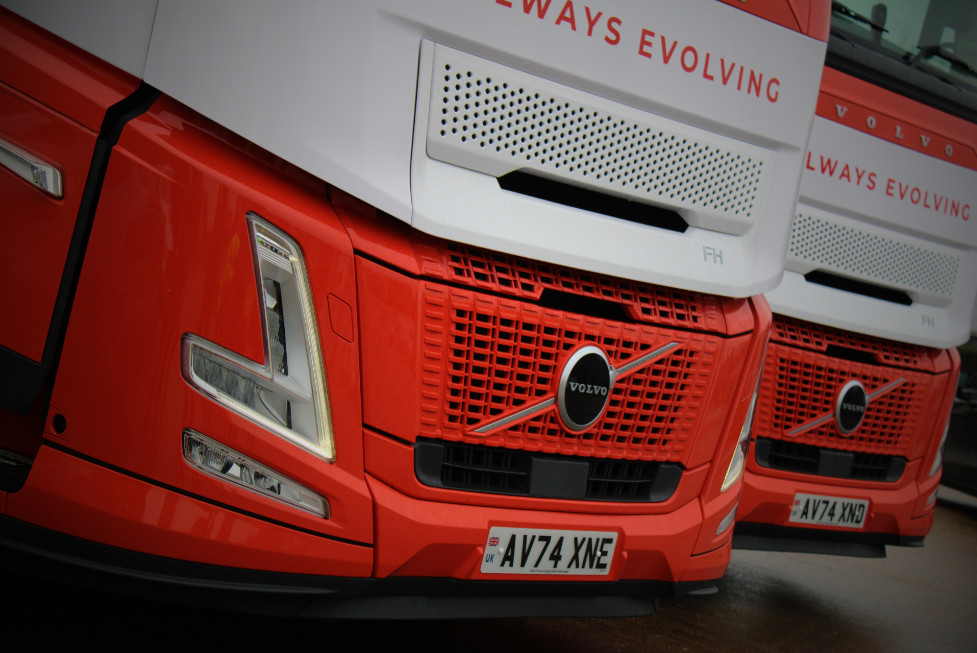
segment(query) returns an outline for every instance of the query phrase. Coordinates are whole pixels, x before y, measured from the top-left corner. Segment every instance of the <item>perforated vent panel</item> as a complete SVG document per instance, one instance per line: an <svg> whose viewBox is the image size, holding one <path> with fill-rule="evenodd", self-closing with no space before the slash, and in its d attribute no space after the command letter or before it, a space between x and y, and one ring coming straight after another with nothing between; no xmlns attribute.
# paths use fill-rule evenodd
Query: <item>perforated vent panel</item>
<svg viewBox="0 0 977 653"><path fill-rule="evenodd" d="M609 109L596 98L542 81L502 66L440 47L435 63L428 137L429 155L432 142L450 145L449 149L438 149L435 158L477 169L477 160L492 162L490 167L507 166L509 170L537 171L548 176L600 187L635 198L712 211L720 215L751 218L759 202L766 165L761 150L738 147L734 140L688 128L682 134L678 130L629 117Z"/></svg>
<svg viewBox="0 0 977 653"><path fill-rule="evenodd" d="M939 250L884 236L810 215L800 214L794 219L789 245L789 256L795 259L870 282L875 282L906 291L919 291L949 297L953 295L961 262L959 257Z"/></svg>

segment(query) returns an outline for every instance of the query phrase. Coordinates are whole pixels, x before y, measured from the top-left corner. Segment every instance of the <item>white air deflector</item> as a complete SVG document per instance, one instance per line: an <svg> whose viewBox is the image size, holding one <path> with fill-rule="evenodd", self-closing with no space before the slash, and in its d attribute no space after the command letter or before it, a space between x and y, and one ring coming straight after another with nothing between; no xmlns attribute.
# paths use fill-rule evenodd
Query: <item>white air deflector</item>
<svg viewBox="0 0 977 653"><path fill-rule="evenodd" d="M943 304L952 299L961 265L960 255L950 248L927 242L913 237L876 229L840 218L812 215L810 210L795 216L790 237L788 253L788 268L804 273L812 269L831 271L857 279L902 290L918 298L928 298L928 303Z"/></svg>
<svg viewBox="0 0 977 653"><path fill-rule="evenodd" d="M772 157L771 152L622 105L439 45L435 50L426 151L430 157L498 177L519 170L601 190L630 199L704 213L741 224L729 230L739 232L762 208Z"/></svg>

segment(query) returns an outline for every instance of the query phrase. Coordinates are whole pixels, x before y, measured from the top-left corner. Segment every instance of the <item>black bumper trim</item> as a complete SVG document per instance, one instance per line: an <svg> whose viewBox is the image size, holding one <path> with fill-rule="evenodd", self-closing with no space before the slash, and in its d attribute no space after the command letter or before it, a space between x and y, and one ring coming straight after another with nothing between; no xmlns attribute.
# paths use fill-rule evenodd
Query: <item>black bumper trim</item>
<svg viewBox="0 0 977 653"><path fill-rule="evenodd" d="M19 574L36 575L58 582L167 602L263 615L314 618L371 619L441 619L532 617L611 617L648 615L657 611L657 598L711 593L719 580L678 583L659 581L580 582L546 581L476 581L445 578L355 578L284 573L202 564L140 553L88 541L0 515L0 567Z"/></svg>
<svg viewBox="0 0 977 653"><path fill-rule="evenodd" d="M886 558L886 545L917 547L923 546L924 536L902 536L889 534L836 531L789 527L758 523L742 522L735 525L732 542L733 549L834 555L870 558Z"/></svg>

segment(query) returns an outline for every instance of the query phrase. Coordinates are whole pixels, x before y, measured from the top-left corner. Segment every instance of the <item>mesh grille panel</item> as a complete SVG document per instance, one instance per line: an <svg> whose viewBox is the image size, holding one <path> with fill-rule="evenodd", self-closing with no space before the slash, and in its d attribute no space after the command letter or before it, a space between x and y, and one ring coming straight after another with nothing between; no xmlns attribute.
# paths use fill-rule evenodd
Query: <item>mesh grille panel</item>
<svg viewBox="0 0 977 653"><path fill-rule="evenodd" d="M927 374L848 361L772 343L767 353L756 417L757 434L807 445L850 451L908 457L912 440L920 426L919 421L930 380ZM851 379L861 381L869 395L895 381L905 379L905 383L869 401L861 426L848 437L838 431L833 418L838 392ZM827 415L831 417L817 426L794 436L786 434Z"/></svg>
<svg viewBox="0 0 977 653"><path fill-rule="evenodd" d="M958 256L850 227L825 219L799 214L793 222L789 245L789 256L822 268L849 274L859 279L873 281L907 291L913 290L952 297L961 263Z"/></svg>
<svg viewBox="0 0 977 653"><path fill-rule="evenodd" d="M819 325L777 315L774 320L770 340L825 353L829 346L837 346L867 353L881 364L931 371L934 365L933 358L940 353L930 348L889 340L881 339Z"/></svg>
<svg viewBox="0 0 977 653"><path fill-rule="evenodd" d="M424 317L424 364L420 436L551 453L642 460L682 461L687 454L722 343L718 336L669 330L647 325L634 325L539 308L531 304L426 282L423 287ZM566 353L584 342L601 346L616 367L671 340L682 345L644 368L617 380L605 415L588 431L577 435L562 428L553 407L489 435L475 435L472 430L484 421L537 403L555 391L556 375Z"/></svg>
<svg viewBox="0 0 977 653"><path fill-rule="evenodd" d="M555 93L534 85L531 77L504 67L443 48L435 66L428 142L443 142L458 150L503 163L513 169L537 171L565 179L598 186L639 199L658 200L742 218L751 218L760 198L761 181L765 173L762 157L732 146L733 140L719 145L719 137L695 137L612 113L577 97Z"/></svg>
<svg viewBox="0 0 977 653"><path fill-rule="evenodd" d="M720 333L725 332L725 321L720 300L713 296L680 290L647 285L547 264L449 242L442 247L426 247L422 249L425 275L492 292L535 301L540 298L544 290L567 292L577 296L611 301L624 307L632 319L667 326L681 327Z"/></svg>

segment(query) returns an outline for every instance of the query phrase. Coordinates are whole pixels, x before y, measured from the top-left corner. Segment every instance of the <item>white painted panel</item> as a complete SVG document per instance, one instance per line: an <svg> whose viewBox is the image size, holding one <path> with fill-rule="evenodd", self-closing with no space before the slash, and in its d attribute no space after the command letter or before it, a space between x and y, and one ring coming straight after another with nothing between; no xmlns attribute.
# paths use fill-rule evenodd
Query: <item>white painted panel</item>
<svg viewBox="0 0 977 653"><path fill-rule="evenodd" d="M712 0L666 1L532 2L527 14L523 2L424 0L401 1L263 2L256 0L160 0L145 76L150 84L305 170L430 233L586 269L726 295L746 295L772 288L779 276L823 59L824 44ZM694 228L681 238L585 212L538 206L539 201L516 201L460 165L451 170L421 162L411 167L421 43L426 40L595 96L626 111L654 116L770 152L771 171L762 214L732 230L740 234L714 232L707 216L690 215ZM439 176L463 179L450 205L425 201L420 209L411 193L426 189L442 195Z"/></svg>
<svg viewBox="0 0 977 653"><path fill-rule="evenodd" d="M142 78L157 4L155 0L0 0L0 4L62 38L115 66L137 77Z"/></svg>

